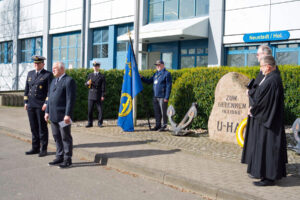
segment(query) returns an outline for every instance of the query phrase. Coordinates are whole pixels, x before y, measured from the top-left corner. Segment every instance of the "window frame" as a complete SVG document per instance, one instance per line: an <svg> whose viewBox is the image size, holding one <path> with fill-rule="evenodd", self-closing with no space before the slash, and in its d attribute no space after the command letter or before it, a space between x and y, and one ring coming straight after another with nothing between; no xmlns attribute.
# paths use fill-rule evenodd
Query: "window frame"
<svg viewBox="0 0 300 200"><path fill-rule="evenodd" d="M71 62L75 64L72 67L73 69L78 68L80 68L81 56L81 52L80 54L81 48L81 32L73 32L71 33L60 34L54 35L52 37L52 43L51 47L52 53L52 63L57 62L64 62L66 70L67 69L69 69L69 65ZM71 48L75 48L75 57L71 59L70 60L69 53ZM70 45L70 36L72 36L74 35L76 36L76 40L75 45L73 44ZM58 60L53 60L53 54L54 50L58 50ZM66 48L66 59L64 60L62 60L62 50L65 50ZM58 38L58 46L54 47L53 46L53 42L55 38ZM66 44L62 44L62 38L65 37L66 37L66 42L63 42ZM78 54L78 50L80 50L79 52Z"/></svg>
<svg viewBox="0 0 300 200"><path fill-rule="evenodd" d="M180 67L182 70L181 61L182 57L194 57L194 66L192 67L196 67L198 66L197 63L197 56L208 56L208 47L194 47L190 48L186 47L184 47L180 49ZM198 53L197 50L199 49L203 49L203 53ZM182 50L186 50L187 53L186 54L182 54ZM190 50L194 50L194 53L190 53L189 54ZM185 66L184 68L186 68Z"/></svg>
<svg viewBox="0 0 300 200"><path fill-rule="evenodd" d="M181 17L181 13L180 11L181 5L180 7L181 1L182 0L177 0L177 18L171 19L166 19L165 13L166 7L165 5L168 0L148 0L148 23L152 23L165 21L169 21L183 19L187 19L197 17L208 16L209 14L209 0L203 0L208 2L207 3L203 5L208 6L207 12L207 13L199 15L197 12L199 0L193 0L193 15L191 16L185 17ZM156 4L161 4L162 10L161 17L156 19L154 17L150 18L151 10L151 6L155 5ZM155 16L154 14L153 16Z"/></svg>
<svg viewBox="0 0 300 200"><path fill-rule="evenodd" d="M8 64L12 63L13 59L13 42L11 41L7 41L3 42L0 42L0 45L3 45L4 48L0 50L0 64ZM8 47L9 43L10 43L12 48L11 49L9 53ZM4 54L4 58L3 62L1 62L1 58L2 54ZM8 60L9 56L10 53L11 59L11 61Z"/></svg>
<svg viewBox="0 0 300 200"><path fill-rule="evenodd" d="M41 37L35 37L33 38L27 38L21 39L21 51L20 49L21 55L21 63L32 63L32 61L31 57L34 55L42 55L43 43L43 38ZM25 44L27 40L28 41L32 44L31 45L30 49L26 49L26 44L24 50L22 44L24 40ZM41 41L41 43L40 48L36 48L36 43L37 39L40 39ZM27 53L29 52L31 56L28 58L26 58L26 53ZM25 53L25 60L23 60L23 53ZM41 52L39 53L41 54L36 54L37 51Z"/></svg>
<svg viewBox="0 0 300 200"><path fill-rule="evenodd" d="M93 59L106 59L110 56L108 55L109 53L109 27L101 27L103 28L98 28L93 30L93 36L92 51L92 55ZM94 47L97 45L101 46L100 47L100 57L96 57L96 55L94 55ZM107 56L105 57L101 57L101 55L103 55L102 49L104 45L107 45ZM100 32L101 36L100 40L95 42L95 32ZM103 32L106 31L107 31L107 41L103 41Z"/></svg>

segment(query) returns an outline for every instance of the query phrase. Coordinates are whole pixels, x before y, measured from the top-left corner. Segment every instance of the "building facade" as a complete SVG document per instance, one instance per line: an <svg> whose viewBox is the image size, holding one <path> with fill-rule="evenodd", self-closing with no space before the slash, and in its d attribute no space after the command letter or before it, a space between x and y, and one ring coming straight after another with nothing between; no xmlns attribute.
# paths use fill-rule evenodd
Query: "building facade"
<svg viewBox="0 0 300 200"><path fill-rule="evenodd" d="M167 69L177 69L200 66L218 66L222 65L237 66L252 66L257 64L255 55L258 46L262 44L270 45L278 64L300 64L300 25L298 21L300 14L297 10L300 6L300 0L144 0L140 0L139 9L139 55L138 59L140 69L146 69L153 68L153 63L158 59L164 59ZM136 0L0 0L0 91L24 89L27 72L33 69L30 56L37 54L47 57L46 68L51 71L52 62L63 61L67 68L90 68L93 60L101 61L101 69L124 69L126 56L129 41L128 32L134 36L133 28L136 10Z"/></svg>

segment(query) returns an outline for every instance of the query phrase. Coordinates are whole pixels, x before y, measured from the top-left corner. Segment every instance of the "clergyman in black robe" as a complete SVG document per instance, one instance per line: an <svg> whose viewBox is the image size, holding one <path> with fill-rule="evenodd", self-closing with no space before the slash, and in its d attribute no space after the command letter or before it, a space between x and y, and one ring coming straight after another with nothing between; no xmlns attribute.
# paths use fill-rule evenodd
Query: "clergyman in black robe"
<svg viewBox="0 0 300 200"><path fill-rule="evenodd" d="M286 138L284 126L284 94L282 82L280 75L276 69L275 59L271 56L265 56L260 62L262 72L265 76L256 90L253 99L253 104L250 108L249 113L253 118L253 128L251 134L254 134L253 151L249 160L247 172L256 178L262 178L257 182L253 182L257 186L262 186L273 185L275 180L278 180L286 176L287 151L286 148Z"/></svg>
<svg viewBox="0 0 300 200"><path fill-rule="evenodd" d="M241 162L242 163L250 164L249 163L249 161L253 152L255 139L254 138L254 134L250 134L254 132L250 130L254 129L253 128L253 119L252 117L248 115L247 122L247 124L245 132L245 136L242 155ZM253 100L255 92L258 87L264 76L261 70L260 70L254 82L251 87L248 87L247 94L249 97L249 106L251 107L253 104ZM258 62L265 56L270 56L272 55L272 51L269 46L264 45L260 45L257 51L257 56ZM278 68L276 66L276 70L279 72Z"/></svg>

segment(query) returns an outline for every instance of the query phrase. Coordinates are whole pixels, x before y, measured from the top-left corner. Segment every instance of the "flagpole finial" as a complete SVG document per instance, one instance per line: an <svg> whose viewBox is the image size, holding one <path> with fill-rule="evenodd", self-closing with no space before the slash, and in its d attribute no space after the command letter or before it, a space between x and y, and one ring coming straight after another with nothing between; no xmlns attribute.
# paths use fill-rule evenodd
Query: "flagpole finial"
<svg viewBox="0 0 300 200"><path fill-rule="evenodd" d="M132 31L128 30L128 33L127 33L129 37L130 39L132 34L131 32Z"/></svg>

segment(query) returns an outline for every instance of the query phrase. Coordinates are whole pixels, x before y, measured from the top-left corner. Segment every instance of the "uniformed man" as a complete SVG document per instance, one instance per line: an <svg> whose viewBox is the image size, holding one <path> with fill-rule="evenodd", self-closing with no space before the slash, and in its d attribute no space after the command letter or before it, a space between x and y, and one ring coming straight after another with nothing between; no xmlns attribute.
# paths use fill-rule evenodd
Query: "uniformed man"
<svg viewBox="0 0 300 200"><path fill-rule="evenodd" d="M168 120L167 115L167 109L169 97L171 92L172 82L171 73L165 69L164 62L161 60L157 60L155 64L156 66L157 71L156 72L152 77L148 79L144 77L140 77L142 81L149 84L153 83L153 91L154 93L153 102L156 125L152 130L157 131L163 131L166 129ZM161 119L163 119L163 125L161 125Z"/></svg>
<svg viewBox="0 0 300 200"><path fill-rule="evenodd" d="M53 78L52 73L44 69L44 61L46 58L42 56L33 56L32 59L34 63L35 70L29 71L27 76L25 89L24 96L24 107L27 111L31 129L32 135L32 149L24 154L28 155L35 154L39 154L39 158L47 155L48 138L48 133L47 122L45 122L44 117L48 96L47 98L48 89Z"/></svg>
<svg viewBox="0 0 300 200"><path fill-rule="evenodd" d="M89 89L88 100L88 123L85 128L92 127L93 125L93 109L95 104L96 104L98 112L98 127L102 127L103 121L103 115L102 117L103 112L102 105L102 101L104 101L105 95L105 84L106 86L105 76L99 72L100 67L100 63L94 60L93 65L94 72L89 74L87 80L86 85Z"/></svg>

